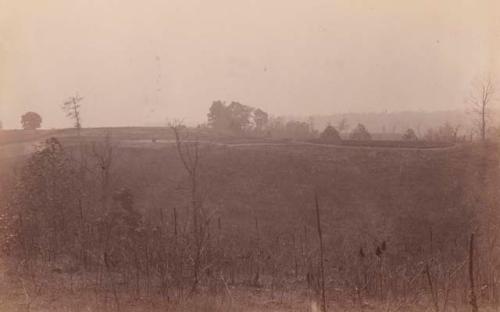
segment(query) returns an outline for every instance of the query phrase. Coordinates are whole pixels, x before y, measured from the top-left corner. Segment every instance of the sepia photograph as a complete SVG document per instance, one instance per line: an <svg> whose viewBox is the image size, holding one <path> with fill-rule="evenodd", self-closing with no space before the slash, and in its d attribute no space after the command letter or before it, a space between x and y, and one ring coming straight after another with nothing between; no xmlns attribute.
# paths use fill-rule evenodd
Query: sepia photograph
<svg viewBox="0 0 500 312"><path fill-rule="evenodd" d="M0 0L0 312L469 312L500 312L500 0Z"/></svg>

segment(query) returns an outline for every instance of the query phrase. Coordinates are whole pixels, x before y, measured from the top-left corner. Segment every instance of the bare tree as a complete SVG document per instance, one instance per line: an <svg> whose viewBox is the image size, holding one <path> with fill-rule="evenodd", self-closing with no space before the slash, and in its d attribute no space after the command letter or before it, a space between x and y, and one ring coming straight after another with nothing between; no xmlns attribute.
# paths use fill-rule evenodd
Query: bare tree
<svg viewBox="0 0 500 312"><path fill-rule="evenodd" d="M77 130L79 155L80 157L79 161L80 165L80 171L79 176L81 184L85 184L86 180L86 174L87 166L86 157L85 153L82 139L80 134L81 126L81 122L80 109L81 105L80 103L84 98L76 94L75 96L71 96L64 102L62 106L62 110L67 114L65 115L74 121L74 126ZM83 193L78 198L80 209L83 213Z"/></svg>
<svg viewBox="0 0 500 312"><path fill-rule="evenodd" d="M80 109L81 105L80 103L83 99L83 97L82 97L77 94L78 95L72 96L66 100L63 104L62 108L68 117L74 121L74 126L77 130L78 135L80 135L81 126L81 122Z"/></svg>
<svg viewBox="0 0 500 312"><path fill-rule="evenodd" d="M486 142L486 136L490 114L490 108L491 104L494 100L494 96L496 91L493 83L491 77L487 77L476 82L473 86L473 90L468 98L468 102L471 106L471 111L476 117L477 126L479 130L481 141Z"/></svg>
<svg viewBox="0 0 500 312"><path fill-rule="evenodd" d="M180 121L170 122L169 126L173 132L175 137L177 151L184 168L187 172L190 183L191 199L191 204L192 230L195 247L193 261L193 282L191 292L196 292L200 281L201 258L205 233L205 222L202 221L203 216L201 210L201 203L198 186L199 178L199 143L196 139L194 142L187 142L182 139L181 132L185 127Z"/></svg>
<svg viewBox="0 0 500 312"><path fill-rule="evenodd" d="M94 143L92 146L92 152L94 157L96 161L97 168L101 179L101 184L102 192L101 196L102 206L105 212L106 210L107 212L109 196L110 172L113 161L113 150L114 148L112 143L111 134L108 132L105 137L103 143L99 144Z"/></svg>
<svg viewBox="0 0 500 312"><path fill-rule="evenodd" d="M327 307L326 305L325 284L324 261L323 238L323 236L321 226L321 222L320 211L317 193L315 193L315 200L316 216L318 236L320 247L320 264L321 286L321 310L322 312L326 312Z"/></svg>
<svg viewBox="0 0 500 312"><path fill-rule="evenodd" d="M470 299L471 311L474 312L478 312L477 296L476 293L475 287L474 266L474 234L473 232L470 236L469 245L469 266L468 270L469 272L470 294Z"/></svg>

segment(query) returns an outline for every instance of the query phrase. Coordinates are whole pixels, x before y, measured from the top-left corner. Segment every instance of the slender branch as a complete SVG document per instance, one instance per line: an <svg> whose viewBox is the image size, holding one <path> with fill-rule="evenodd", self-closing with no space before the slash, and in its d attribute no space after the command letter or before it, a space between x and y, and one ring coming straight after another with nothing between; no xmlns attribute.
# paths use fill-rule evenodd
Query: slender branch
<svg viewBox="0 0 500 312"><path fill-rule="evenodd" d="M320 263L321 285L321 289L322 311L325 312L327 308L326 303L325 284L324 263L324 257L323 242L321 224L320 219L320 215L318 199L317 193L315 193L315 201L316 213L317 225L318 235L320 246Z"/></svg>
<svg viewBox="0 0 500 312"><path fill-rule="evenodd" d="M477 298L475 290L474 273L474 261L473 263L474 257L474 233L472 233L470 237L469 246L469 270L470 292L470 301L472 312L478 312L478 309Z"/></svg>

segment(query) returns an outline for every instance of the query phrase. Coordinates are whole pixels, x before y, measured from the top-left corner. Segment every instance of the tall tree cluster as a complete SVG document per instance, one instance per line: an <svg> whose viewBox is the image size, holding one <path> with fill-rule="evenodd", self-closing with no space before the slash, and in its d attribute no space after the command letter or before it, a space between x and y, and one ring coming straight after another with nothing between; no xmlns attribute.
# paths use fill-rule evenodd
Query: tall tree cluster
<svg viewBox="0 0 500 312"><path fill-rule="evenodd" d="M269 118L268 114L264 111L258 108L254 108L234 101L227 105L222 101L214 101L211 106L207 115L208 119L208 125L212 128L217 130L228 131L238 134L240 134L252 131L258 131L258 132L266 130L268 124Z"/></svg>

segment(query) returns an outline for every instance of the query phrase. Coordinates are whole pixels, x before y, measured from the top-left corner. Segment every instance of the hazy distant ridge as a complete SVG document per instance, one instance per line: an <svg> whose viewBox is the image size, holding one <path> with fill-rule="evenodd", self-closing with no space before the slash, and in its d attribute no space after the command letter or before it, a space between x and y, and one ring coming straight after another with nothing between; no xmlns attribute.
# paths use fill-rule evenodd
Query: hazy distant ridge
<svg viewBox="0 0 500 312"><path fill-rule="evenodd" d="M316 115L306 118L303 117L299 119L312 121L315 128L322 131L330 122L334 126L338 125L341 120L345 118L349 126L348 131L360 123L364 124L370 132L383 133L401 133L405 131L409 128L413 128L418 134L423 135L428 129L438 127L448 122L454 126L460 125L462 131L470 132L473 124L473 117L465 111L455 110L447 111L407 111L393 112L349 113L326 115Z"/></svg>

